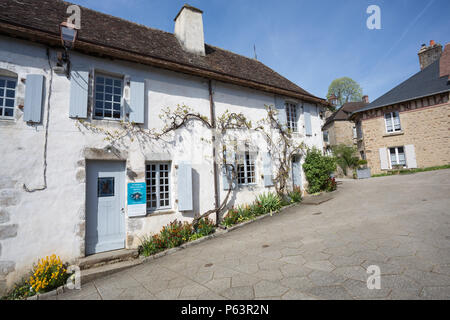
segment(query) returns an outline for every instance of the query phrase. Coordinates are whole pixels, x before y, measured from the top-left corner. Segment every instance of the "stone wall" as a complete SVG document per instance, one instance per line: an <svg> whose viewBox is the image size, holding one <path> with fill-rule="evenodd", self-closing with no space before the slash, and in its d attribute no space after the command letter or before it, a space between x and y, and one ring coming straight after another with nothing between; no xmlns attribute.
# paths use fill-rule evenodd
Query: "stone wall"
<svg viewBox="0 0 450 320"><path fill-rule="evenodd" d="M328 145L332 146L342 144L352 146L357 141L353 137L353 127L356 125L350 121L334 121L322 130L324 131L328 131L329 136Z"/></svg>
<svg viewBox="0 0 450 320"><path fill-rule="evenodd" d="M364 147L369 167L372 169L372 174L377 174L382 173L380 161L379 150L381 148L397 147L407 145L414 145L415 149L417 164L419 168L450 164L450 104L448 103L410 110L395 108L389 110L400 110L400 119L402 131L398 133L387 134L386 130L384 117L382 113L377 113L376 117L366 119L362 119L362 126L364 138Z"/></svg>

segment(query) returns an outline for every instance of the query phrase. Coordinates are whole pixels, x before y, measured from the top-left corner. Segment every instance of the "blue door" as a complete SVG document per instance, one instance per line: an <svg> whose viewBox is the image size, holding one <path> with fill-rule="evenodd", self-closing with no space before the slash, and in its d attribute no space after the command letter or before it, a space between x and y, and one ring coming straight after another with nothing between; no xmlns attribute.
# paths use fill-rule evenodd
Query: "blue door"
<svg viewBox="0 0 450 320"><path fill-rule="evenodd" d="M108 251L122 249L125 247L125 218L124 214L125 198L125 163L114 161L88 161L86 174L87 178L86 191L86 254L88 255Z"/></svg>
<svg viewBox="0 0 450 320"><path fill-rule="evenodd" d="M295 155L292 160L292 178L294 187L300 187L301 189L302 183L302 178L301 173L302 171L300 161L300 156L296 155Z"/></svg>

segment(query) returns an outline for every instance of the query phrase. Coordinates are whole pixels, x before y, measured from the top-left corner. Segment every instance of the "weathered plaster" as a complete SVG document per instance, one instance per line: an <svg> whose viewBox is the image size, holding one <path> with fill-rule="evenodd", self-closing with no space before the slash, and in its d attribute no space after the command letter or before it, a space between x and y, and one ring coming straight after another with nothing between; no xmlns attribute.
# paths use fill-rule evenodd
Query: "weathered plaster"
<svg viewBox="0 0 450 320"><path fill-rule="evenodd" d="M0 223L5 223L9 222L10 218L9 213L7 210L2 208L1 210L0 208Z"/></svg>
<svg viewBox="0 0 450 320"><path fill-rule="evenodd" d="M9 238L13 238L17 236L18 226L17 224L12 224L14 225L0 225L0 240L8 239Z"/></svg>

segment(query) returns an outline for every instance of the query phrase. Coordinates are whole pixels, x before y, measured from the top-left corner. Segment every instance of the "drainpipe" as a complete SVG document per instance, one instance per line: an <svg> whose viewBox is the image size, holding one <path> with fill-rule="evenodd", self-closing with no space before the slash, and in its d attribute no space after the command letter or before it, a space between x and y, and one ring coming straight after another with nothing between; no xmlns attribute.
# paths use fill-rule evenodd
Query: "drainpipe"
<svg viewBox="0 0 450 320"><path fill-rule="evenodd" d="M209 89L210 109L211 126L213 131L212 140L213 149L212 150L213 160L214 182L215 204L215 208L218 209L220 204L219 201L218 180L217 171L218 173L218 168L216 158L216 139L214 130L216 127L215 110L213 98L212 83L212 82L211 78L208 82ZM219 222L219 212L216 212L216 224L220 223Z"/></svg>

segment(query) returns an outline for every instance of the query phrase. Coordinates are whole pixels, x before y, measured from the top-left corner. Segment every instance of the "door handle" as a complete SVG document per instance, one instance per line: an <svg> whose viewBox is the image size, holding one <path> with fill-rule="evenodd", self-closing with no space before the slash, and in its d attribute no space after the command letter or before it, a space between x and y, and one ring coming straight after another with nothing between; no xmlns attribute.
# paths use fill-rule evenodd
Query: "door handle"
<svg viewBox="0 0 450 320"><path fill-rule="evenodd" d="M121 213L125 213L124 208L121 208Z"/></svg>

